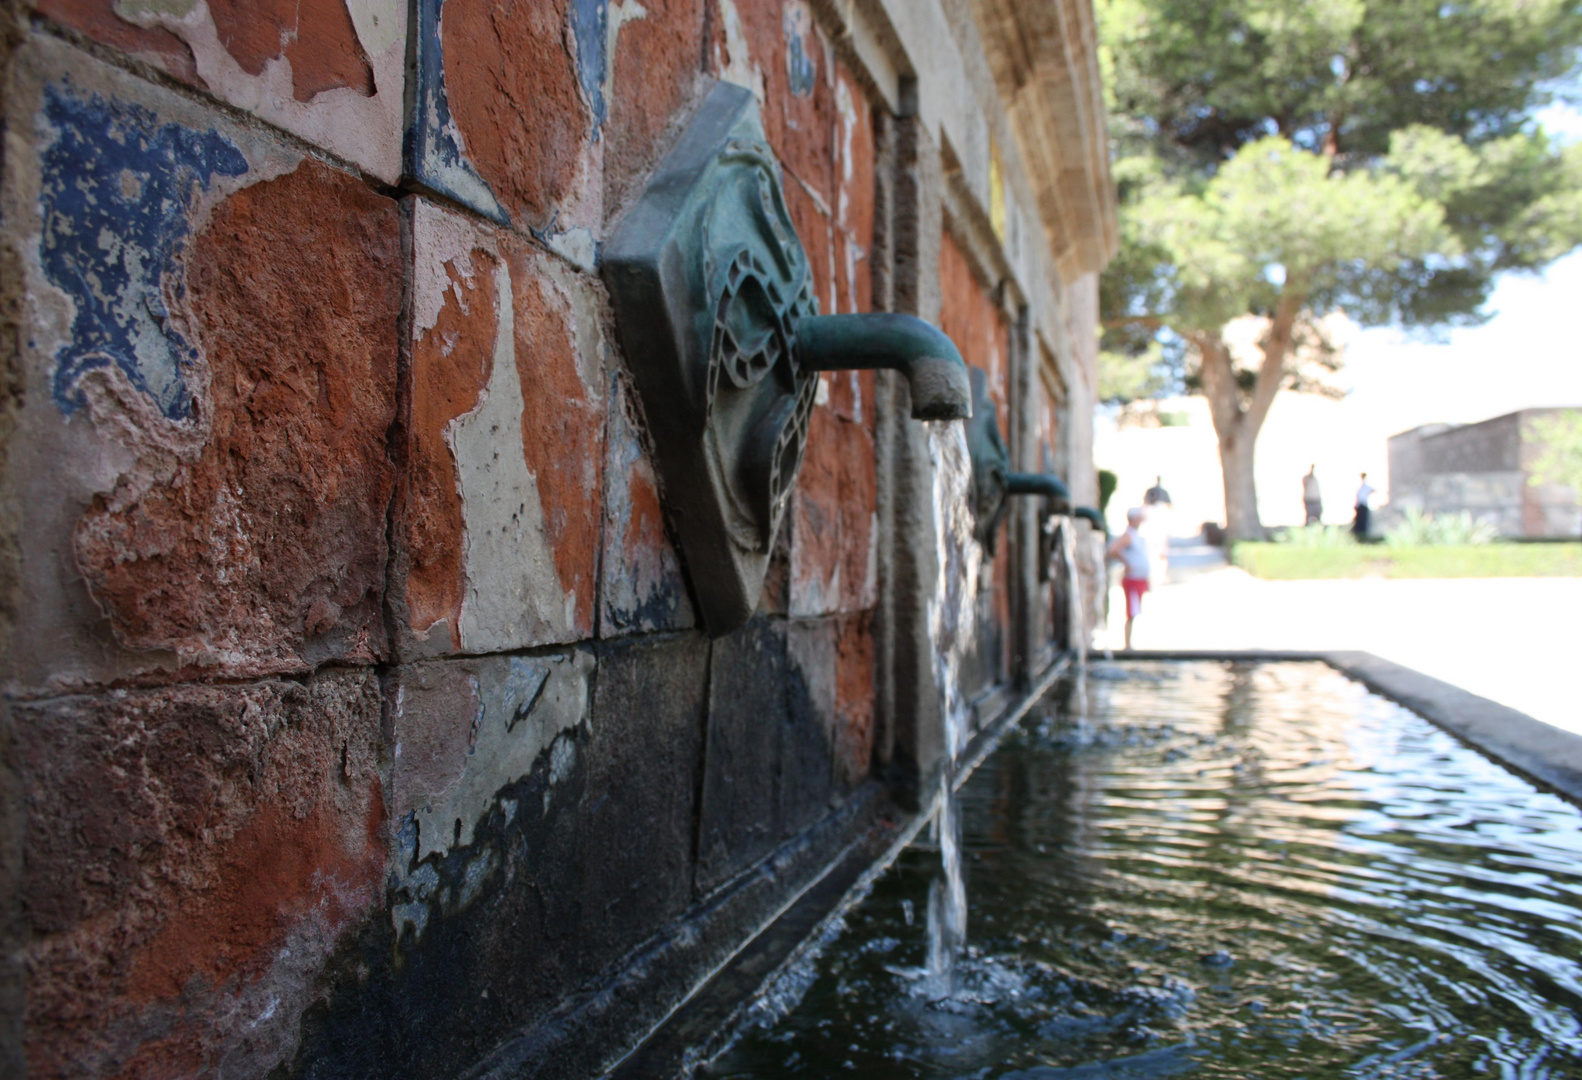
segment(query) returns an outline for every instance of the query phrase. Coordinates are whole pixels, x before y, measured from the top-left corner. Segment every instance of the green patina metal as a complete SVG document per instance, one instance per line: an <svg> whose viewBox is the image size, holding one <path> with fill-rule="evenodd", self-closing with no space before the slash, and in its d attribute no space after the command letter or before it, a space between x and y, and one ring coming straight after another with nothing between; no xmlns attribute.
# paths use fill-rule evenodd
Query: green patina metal
<svg viewBox="0 0 1582 1080"><path fill-rule="evenodd" d="M1009 453L1000 431L994 402L988 396L986 375L974 368L970 373L974 406L973 416L968 429L968 446L972 464L972 492L976 523L975 534L985 550L992 555L997 543L997 534L1008 508L1008 499L1012 496L1043 497L1046 522L1050 516L1071 514L1070 492L1065 483L1052 474L1014 472L1010 470Z"/></svg>
<svg viewBox="0 0 1582 1080"><path fill-rule="evenodd" d="M972 412L965 366L950 339L920 320L900 315L819 315L807 257L795 233L784 199L779 168L766 142L756 102L746 89L718 82L604 250L602 272L612 298L620 342L639 395L661 478L666 509L682 549L705 626L716 636L742 625L756 609L772 548L804 451L821 370L893 368L909 379L915 416L925 419L964 419Z"/></svg>

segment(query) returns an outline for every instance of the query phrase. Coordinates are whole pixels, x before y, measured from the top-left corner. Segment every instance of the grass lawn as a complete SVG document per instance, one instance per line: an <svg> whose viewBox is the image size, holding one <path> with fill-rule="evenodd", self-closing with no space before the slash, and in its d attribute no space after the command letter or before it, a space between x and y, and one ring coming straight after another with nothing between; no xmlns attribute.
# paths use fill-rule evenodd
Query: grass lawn
<svg viewBox="0 0 1582 1080"><path fill-rule="evenodd" d="M1328 547L1304 547L1291 544L1246 542L1233 545L1232 562L1257 577L1278 580L1381 577L1398 578L1582 577L1582 543L1451 545L1393 547L1382 545L1359 545Z"/></svg>

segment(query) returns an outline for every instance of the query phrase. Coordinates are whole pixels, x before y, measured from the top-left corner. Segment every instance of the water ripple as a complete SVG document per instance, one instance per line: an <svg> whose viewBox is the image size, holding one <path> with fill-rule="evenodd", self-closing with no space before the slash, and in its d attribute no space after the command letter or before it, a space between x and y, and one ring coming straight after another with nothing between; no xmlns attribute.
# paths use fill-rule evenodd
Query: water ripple
<svg viewBox="0 0 1582 1080"><path fill-rule="evenodd" d="M1110 664L1091 668L1085 686L1065 686L969 780L960 793L971 930L957 993L941 1002L922 992L923 930L903 916L925 900L935 856L909 850L848 919L848 929L801 979L807 991L785 1017L747 1032L712 1071L730 1077L1117 1078L1178 1076L1240 1078L1582 1078L1582 814L1320 664Z"/></svg>

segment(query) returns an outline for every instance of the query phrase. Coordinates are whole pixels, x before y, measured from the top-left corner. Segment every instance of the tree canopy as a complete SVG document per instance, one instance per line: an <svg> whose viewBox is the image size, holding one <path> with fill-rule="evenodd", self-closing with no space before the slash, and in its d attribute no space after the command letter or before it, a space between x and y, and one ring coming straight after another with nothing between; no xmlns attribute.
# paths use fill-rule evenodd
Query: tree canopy
<svg viewBox="0 0 1582 1080"><path fill-rule="evenodd" d="M1120 195L1122 250L1101 281L1107 387L1123 398L1169 369L1208 394L1227 467L1227 505L1251 497L1251 447L1273 397L1283 388L1318 388L1300 357L1325 353L1322 316L1339 310L1360 324L1434 328L1480 321L1497 274L1535 270L1582 243L1582 146L1563 147L1531 120L1574 70L1582 37L1582 0L1098 0ZM1224 327L1248 316L1263 320L1260 361L1243 363L1226 347ZM1231 453L1244 455L1248 476L1232 492Z"/></svg>

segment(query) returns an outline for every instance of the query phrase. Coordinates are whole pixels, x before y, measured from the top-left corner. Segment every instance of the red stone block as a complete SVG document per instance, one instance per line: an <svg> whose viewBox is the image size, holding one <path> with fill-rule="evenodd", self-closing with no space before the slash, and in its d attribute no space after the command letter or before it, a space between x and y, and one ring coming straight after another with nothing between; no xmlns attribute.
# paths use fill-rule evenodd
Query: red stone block
<svg viewBox="0 0 1582 1080"><path fill-rule="evenodd" d="M282 57L291 63L294 96L300 101L310 101L317 93L344 87L370 97L374 92L373 73L343 0L207 0L221 43L246 73L260 75L269 61Z"/></svg>
<svg viewBox="0 0 1582 1080"><path fill-rule="evenodd" d="M699 62L709 0L648 0L640 6L629 1L606 9L613 26L608 87L607 120L604 132L604 207L614 214L640 189L640 181L656 164L669 143L665 136L677 114L696 93L701 74Z"/></svg>
<svg viewBox="0 0 1582 1080"><path fill-rule="evenodd" d="M535 479L546 533L569 621L560 640L569 641L592 637L600 532L606 402L601 350L598 340L579 342L579 320L595 320L597 312L576 310L577 301L557 278L555 261L514 240L506 245L514 292L515 361L523 392L521 432L527 467Z"/></svg>
<svg viewBox="0 0 1582 1080"><path fill-rule="evenodd" d="M708 52L712 75L752 88L762 104L764 127L771 146L787 171L805 184L827 211L834 199L836 111L833 51L816 23L807 0L766 3L759 0L717 0L718 11Z"/></svg>
<svg viewBox="0 0 1582 1080"><path fill-rule="evenodd" d="M834 204L836 281L841 311L866 312L872 308L872 274L869 260L874 234L876 185L876 150L872 111L860 85L842 63L837 65L835 90L837 118L835 153L836 183Z"/></svg>
<svg viewBox="0 0 1582 1080"><path fill-rule="evenodd" d="M209 1075L219 1071L262 1076L294 1054L302 1011L315 999L318 973L344 933L368 914L381 899L388 840L377 748L381 719L377 680L372 673L339 670L298 683L184 687L14 705L16 752L25 810L26 905L34 934L28 944L27 1056L30 1075L56 1077Z"/></svg>
<svg viewBox="0 0 1582 1080"><path fill-rule="evenodd" d="M432 290L439 302L437 312L418 311L411 351L406 467L398 493L397 519L401 524L404 599L410 631L424 638L437 629L448 637L450 650L461 649L461 609L466 587L464 510L455 457L446 435L452 423L476 407L492 371L498 324L496 255L479 244L469 243L464 229L461 244L429 254L430 239L420 224L415 242L422 247L414 275L433 275ZM428 260L439 263L437 274Z"/></svg>
<svg viewBox="0 0 1582 1080"><path fill-rule="evenodd" d="M412 356L406 426L407 468L398 493L394 605L404 618L403 658L520 648L592 637L600 543L606 397L599 292L587 280L513 234L488 228L422 200L412 201Z"/></svg>
<svg viewBox="0 0 1582 1080"><path fill-rule="evenodd" d="M860 423L838 416L827 406L814 409L805 457L791 506L790 611L794 617L866 610L876 601L876 561L877 470L872 433Z"/></svg>
<svg viewBox="0 0 1582 1080"><path fill-rule="evenodd" d="M868 778L872 760L876 710L875 667L875 646L870 612L841 617L837 624L835 686L834 771L837 784L850 789Z"/></svg>
<svg viewBox="0 0 1582 1080"><path fill-rule="evenodd" d="M310 160L284 176L243 189L218 206L187 251L187 299L200 351L207 361L207 435L194 460L182 460L162 479L130 474L82 514L74 534L75 561L119 642L134 650L167 650L189 662L217 664L232 675L300 670L326 658L370 663L384 655L382 604L386 557L385 521L394 475L385 440L395 413L395 375L402 280L397 204L342 173Z"/></svg>
<svg viewBox="0 0 1582 1080"><path fill-rule="evenodd" d="M989 392L996 405L1003 436L1008 430L1009 326L999 305L974 274L966 255L947 229L942 238L940 261L941 311L940 328L956 343L966 363L982 370L988 375Z"/></svg>
<svg viewBox="0 0 1582 1080"><path fill-rule="evenodd" d="M579 62L592 63L596 58L579 58L570 18L571 0L445 0L440 28L445 42L445 77L450 110L464 140L467 156L516 224L537 230L597 225L600 189L595 151L595 119L579 76Z"/></svg>

